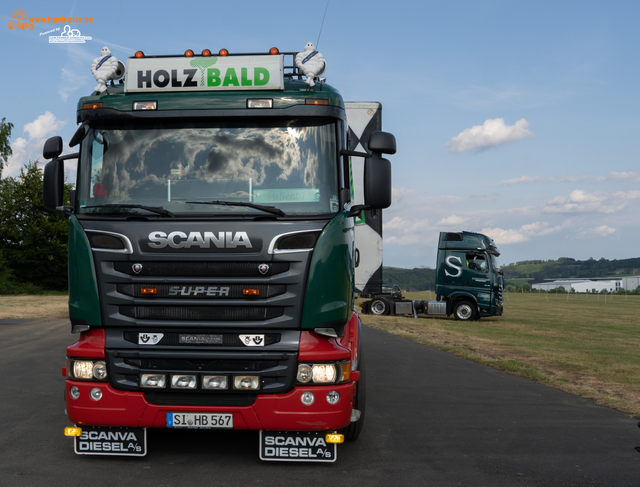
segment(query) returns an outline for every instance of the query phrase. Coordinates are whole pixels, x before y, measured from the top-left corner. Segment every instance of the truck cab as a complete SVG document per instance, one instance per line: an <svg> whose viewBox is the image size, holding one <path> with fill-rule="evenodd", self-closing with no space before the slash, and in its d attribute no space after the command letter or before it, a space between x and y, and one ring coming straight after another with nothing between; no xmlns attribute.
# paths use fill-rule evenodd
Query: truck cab
<svg viewBox="0 0 640 487"><path fill-rule="evenodd" d="M485 316L503 315L503 293L504 281L498 258L500 253L492 239L486 235L470 232L441 232L439 238L436 280L436 292L438 299L446 302L447 315L453 314L457 320L473 320Z"/></svg>

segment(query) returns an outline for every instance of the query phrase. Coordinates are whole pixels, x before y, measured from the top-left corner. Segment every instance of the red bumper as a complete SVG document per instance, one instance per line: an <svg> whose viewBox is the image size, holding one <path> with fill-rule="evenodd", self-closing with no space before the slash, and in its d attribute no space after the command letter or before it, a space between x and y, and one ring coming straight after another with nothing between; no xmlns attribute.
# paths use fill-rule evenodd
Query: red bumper
<svg viewBox="0 0 640 487"><path fill-rule="evenodd" d="M260 395L252 406L239 407L215 406L175 406L151 404L146 401L143 393L114 390L108 383L96 382L83 382L67 379L65 387L67 413L69 420L78 425L86 424L100 426L143 427L166 428L166 413L233 413L234 429L263 430L310 431L336 430L347 426L350 422L353 405L353 397L354 383L327 386L297 387L287 394L269 395ZM301 402L301 394L310 390L315 396L315 402L308 407ZM329 391L337 391L341 396L337 404L332 405L327 402L326 396ZM102 394L100 401L94 401L89 394L93 387L101 388ZM79 387L80 395L77 400L72 399L68 390L73 386Z"/></svg>

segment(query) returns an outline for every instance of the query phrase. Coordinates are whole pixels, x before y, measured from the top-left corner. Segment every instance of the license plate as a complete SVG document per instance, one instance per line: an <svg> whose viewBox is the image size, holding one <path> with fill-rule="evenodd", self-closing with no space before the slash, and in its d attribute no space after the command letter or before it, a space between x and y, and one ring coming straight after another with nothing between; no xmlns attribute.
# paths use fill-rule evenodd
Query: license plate
<svg viewBox="0 0 640 487"><path fill-rule="evenodd" d="M293 461L316 462L335 462L337 458L337 444L333 443L326 443L325 438L327 432L307 432L285 431L260 431L260 459L264 461Z"/></svg>
<svg viewBox="0 0 640 487"><path fill-rule="evenodd" d="M166 424L168 428L193 428L198 429L221 428L233 428L233 414L227 413L167 413L166 418Z"/></svg>
<svg viewBox="0 0 640 487"><path fill-rule="evenodd" d="M83 455L106 455L129 456L145 456L147 452L146 443L146 428L134 428L102 427L81 425L82 434L75 437L74 448L76 454Z"/></svg>

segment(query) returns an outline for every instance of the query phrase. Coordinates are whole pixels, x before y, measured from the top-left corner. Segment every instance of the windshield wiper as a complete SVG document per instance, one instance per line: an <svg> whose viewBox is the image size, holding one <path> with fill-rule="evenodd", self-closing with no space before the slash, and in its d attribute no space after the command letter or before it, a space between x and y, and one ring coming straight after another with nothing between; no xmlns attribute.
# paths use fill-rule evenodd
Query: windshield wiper
<svg viewBox="0 0 640 487"><path fill-rule="evenodd" d="M265 212L280 216L287 216L281 209L271 206L259 205L249 202L245 202L237 201L239 202L227 201L209 201L205 202L197 201L188 201L185 203L192 204L205 204L210 205L233 206L241 206L248 207L264 211Z"/></svg>
<svg viewBox="0 0 640 487"><path fill-rule="evenodd" d="M143 209L161 215L170 217L175 218L175 215L169 211L161 207L157 207L141 205L137 204L105 204L101 205L86 206L82 208L105 208L103 207L112 208L134 208Z"/></svg>

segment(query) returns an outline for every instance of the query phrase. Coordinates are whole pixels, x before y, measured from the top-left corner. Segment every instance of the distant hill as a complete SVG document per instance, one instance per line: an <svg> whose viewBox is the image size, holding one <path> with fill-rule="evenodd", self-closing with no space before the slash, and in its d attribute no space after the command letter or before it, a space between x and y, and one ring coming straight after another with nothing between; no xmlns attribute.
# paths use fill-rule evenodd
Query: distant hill
<svg viewBox="0 0 640 487"><path fill-rule="evenodd" d="M582 261L567 257L562 257L557 260L536 260L516 262L502 267L506 279L527 278L530 283L543 281L545 279L568 278L578 278L627 276L640 274L640 258L620 259L608 260L603 258L596 260L592 258Z"/></svg>
<svg viewBox="0 0 640 487"><path fill-rule="evenodd" d="M535 260L518 262L503 266L506 280L515 279L526 279L529 283L540 282L545 279L568 278L617 277L636 275L640 275L640 258L620 259L608 260L603 258L599 260L591 259L582 261L567 257L562 257L557 260ZM383 279L385 283L396 284L404 291L422 291L435 289L435 269L421 268L408 269L392 267L383 267Z"/></svg>

